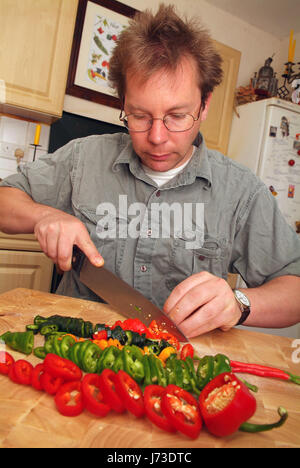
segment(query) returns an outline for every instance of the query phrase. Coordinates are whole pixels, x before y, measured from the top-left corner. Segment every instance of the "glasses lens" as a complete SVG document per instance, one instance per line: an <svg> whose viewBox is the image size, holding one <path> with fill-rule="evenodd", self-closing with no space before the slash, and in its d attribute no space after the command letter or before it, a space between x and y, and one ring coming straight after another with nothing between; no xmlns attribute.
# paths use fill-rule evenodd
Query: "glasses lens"
<svg viewBox="0 0 300 468"><path fill-rule="evenodd" d="M193 127L194 123L194 119L191 115L187 114L168 114L164 119L165 126L166 126L168 130L175 132L186 131Z"/></svg>
<svg viewBox="0 0 300 468"><path fill-rule="evenodd" d="M127 116L125 116L124 123L126 127L130 130L135 131L146 131L150 129L152 125L152 120L150 116L146 114L131 114Z"/></svg>

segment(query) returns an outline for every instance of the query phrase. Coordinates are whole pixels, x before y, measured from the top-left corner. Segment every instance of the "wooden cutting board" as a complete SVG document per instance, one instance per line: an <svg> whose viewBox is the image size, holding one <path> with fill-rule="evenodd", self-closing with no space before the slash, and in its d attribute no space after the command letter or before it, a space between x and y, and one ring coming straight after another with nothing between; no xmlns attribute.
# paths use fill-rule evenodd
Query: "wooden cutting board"
<svg viewBox="0 0 300 468"><path fill-rule="evenodd" d="M139 420L128 413L119 415L112 412L102 419L97 418L86 412L75 418L68 418L60 415L56 409L53 397L28 387L12 383L7 376L0 376L0 447L19 448L43 447L72 448L88 448L92 447L111 448L179 448L214 447L300 447L300 387L287 382L247 375L243 377L260 388L256 395L257 401L257 411L251 421L261 423L278 420L277 409L281 405L288 409L289 419L283 427L268 432L257 434L249 434L238 432L230 437L219 439L212 436L204 428L197 440L193 441L178 433L168 434L157 428L145 418ZM60 296L24 289L16 289L0 295L0 334L6 331L23 331L26 324L32 323L35 315L49 316L57 314L81 317L94 323L101 322L112 324L116 319L125 319L109 307L103 304ZM300 364L292 363L292 354L296 349L292 347L293 339L234 329L226 333L217 331L205 335L191 341L199 355L222 353L228 355L230 359L275 366L300 375ZM43 338L37 334L35 338L35 347L43 344ZM26 358L34 364L41 361L32 355ZM15 359L23 359L24 355L11 351Z"/></svg>

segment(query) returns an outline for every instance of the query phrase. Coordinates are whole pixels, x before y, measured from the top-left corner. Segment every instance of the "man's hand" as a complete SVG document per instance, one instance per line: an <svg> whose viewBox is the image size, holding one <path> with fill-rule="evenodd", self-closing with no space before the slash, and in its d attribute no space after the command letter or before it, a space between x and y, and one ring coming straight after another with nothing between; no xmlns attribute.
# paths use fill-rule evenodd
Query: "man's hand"
<svg viewBox="0 0 300 468"><path fill-rule="evenodd" d="M164 311L180 328L185 335L190 338L203 334L218 328L226 331L236 325L241 316L241 312L233 293L229 285L226 281L207 272L200 272L188 278L182 282L174 289L164 305Z"/></svg>
<svg viewBox="0 0 300 468"><path fill-rule="evenodd" d="M102 266L104 262L91 239L85 225L79 220L73 216L57 210L48 214L43 217L35 224L34 233L41 246L43 251L58 267L61 271L67 271L71 269L72 259L73 245L77 245L86 255L95 266Z"/></svg>

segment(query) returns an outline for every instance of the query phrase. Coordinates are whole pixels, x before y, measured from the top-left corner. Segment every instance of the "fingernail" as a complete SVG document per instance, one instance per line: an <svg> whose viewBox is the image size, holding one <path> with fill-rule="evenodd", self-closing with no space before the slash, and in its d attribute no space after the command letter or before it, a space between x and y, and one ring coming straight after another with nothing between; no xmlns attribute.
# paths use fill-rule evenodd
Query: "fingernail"
<svg viewBox="0 0 300 468"><path fill-rule="evenodd" d="M96 257L94 260L94 264L97 266L102 266L104 263L104 259L101 257Z"/></svg>

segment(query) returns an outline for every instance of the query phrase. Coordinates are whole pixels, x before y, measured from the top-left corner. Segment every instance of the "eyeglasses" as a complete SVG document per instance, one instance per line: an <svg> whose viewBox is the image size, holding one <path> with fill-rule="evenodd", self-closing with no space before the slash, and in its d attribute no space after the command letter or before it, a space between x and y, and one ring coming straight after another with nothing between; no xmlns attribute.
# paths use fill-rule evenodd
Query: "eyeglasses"
<svg viewBox="0 0 300 468"><path fill-rule="evenodd" d="M122 116L123 110L121 112L119 118L124 124L127 129L134 132L144 132L149 131L152 127L154 120L162 120L164 124L168 131L173 132L184 132L190 130L193 126L195 122L199 120L201 111L201 107L199 113L198 118L196 118L190 114L180 113L171 113L166 115L162 118L152 118L149 114L139 113L134 113Z"/></svg>

